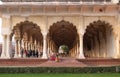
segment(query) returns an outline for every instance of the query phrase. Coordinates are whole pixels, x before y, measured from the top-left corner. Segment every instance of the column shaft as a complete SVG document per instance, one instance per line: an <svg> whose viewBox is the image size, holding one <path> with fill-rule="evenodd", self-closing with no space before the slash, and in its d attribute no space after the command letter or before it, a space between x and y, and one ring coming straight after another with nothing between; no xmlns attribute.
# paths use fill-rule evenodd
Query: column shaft
<svg viewBox="0 0 120 77"><path fill-rule="evenodd" d="M10 47L10 40L8 35L4 35L3 38L2 51L1 58L10 58L10 51L9 53Z"/></svg>
<svg viewBox="0 0 120 77"><path fill-rule="evenodd" d="M18 40L16 40L15 49L15 51L14 58L18 58Z"/></svg>
<svg viewBox="0 0 120 77"><path fill-rule="evenodd" d="M5 49L6 45L6 35L3 36L3 40L2 49L1 58L5 58L5 54L6 48Z"/></svg>
<svg viewBox="0 0 120 77"><path fill-rule="evenodd" d="M19 39L18 44L18 56L21 57L21 41Z"/></svg>
<svg viewBox="0 0 120 77"><path fill-rule="evenodd" d="M83 48L83 35L80 34L79 36L80 42L80 47L79 52L80 50L79 57L80 58L86 58L84 57Z"/></svg>
<svg viewBox="0 0 120 77"><path fill-rule="evenodd" d="M10 49L10 37L11 36L7 35L7 47L6 54L6 58L10 58L10 52L11 54Z"/></svg>
<svg viewBox="0 0 120 77"><path fill-rule="evenodd" d="M115 53L114 58L118 58L119 56L119 36L117 35L113 36L115 37L114 41L115 39L115 47L114 45L115 48L114 53L114 55Z"/></svg>
<svg viewBox="0 0 120 77"><path fill-rule="evenodd" d="M43 33L43 53L42 57L43 59L47 59L48 58L47 55L47 42L46 38L47 34L45 33Z"/></svg>

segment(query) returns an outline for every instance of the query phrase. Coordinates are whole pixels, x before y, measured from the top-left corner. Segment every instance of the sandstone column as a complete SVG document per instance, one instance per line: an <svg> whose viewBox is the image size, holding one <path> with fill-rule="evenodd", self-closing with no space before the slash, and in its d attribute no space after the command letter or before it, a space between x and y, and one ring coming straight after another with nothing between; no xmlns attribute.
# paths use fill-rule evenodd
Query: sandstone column
<svg viewBox="0 0 120 77"><path fill-rule="evenodd" d="M18 57L21 57L21 40L18 40Z"/></svg>
<svg viewBox="0 0 120 77"><path fill-rule="evenodd" d="M18 58L18 40L16 40L15 49L15 51L14 58Z"/></svg>
<svg viewBox="0 0 120 77"><path fill-rule="evenodd" d="M85 58L83 52L83 34L79 34L79 38L80 42L79 40L80 46L79 50L80 54L79 52L79 58L83 58L84 59Z"/></svg>
<svg viewBox="0 0 120 77"><path fill-rule="evenodd" d="M6 54L6 58L10 58L10 52L11 54L10 49L10 42L11 44L10 39L10 35L7 35L7 45Z"/></svg>
<svg viewBox="0 0 120 77"><path fill-rule="evenodd" d="M79 43L78 45L79 41L78 39L77 42L77 50L76 57L80 56L79 55L78 52L79 54Z"/></svg>
<svg viewBox="0 0 120 77"><path fill-rule="evenodd" d="M47 38L47 33L43 33L43 53L42 57L43 59L47 59L48 58L47 55L47 43L46 36Z"/></svg>
<svg viewBox="0 0 120 77"><path fill-rule="evenodd" d="M8 36L10 35L10 33L11 29L9 28L11 28L10 25L11 24L10 17L9 15L3 15L1 16L2 20L2 29L1 34L3 35L3 39L2 50L1 58L10 58L10 54L8 50L10 50L7 48L11 48L9 46L10 40Z"/></svg>
<svg viewBox="0 0 120 77"><path fill-rule="evenodd" d="M115 46L114 51L114 56L112 57L117 58L119 57L119 37L117 33L114 33L114 44L115 42L114 46L115 44L114 48Z"/></svg>
<svg viewBox="0 0 120 77"><path fill-rule="evenodd" d="M8 48L7 50L8 46L7 43L8 39L7 35L3 35L3 39L2 50L1 58L10 58L10 56L8 52L7 53ZM6 47L7 47L7 48L6 49Z"/></svg>
<svg viewBox="0 0 120 77"><path fill-rule="evenodd" d="M3 39L2 48L1 58L5 58L6 54L5 56L6 47L5 49L6 45L6 35L3 35Z"/></svg>

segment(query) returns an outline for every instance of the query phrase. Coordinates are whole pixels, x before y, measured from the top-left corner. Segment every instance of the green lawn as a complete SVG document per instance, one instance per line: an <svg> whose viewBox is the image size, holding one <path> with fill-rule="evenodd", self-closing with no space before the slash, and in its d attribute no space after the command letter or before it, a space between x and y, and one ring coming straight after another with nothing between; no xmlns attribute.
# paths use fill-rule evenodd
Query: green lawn
<svg viewBox="0 0 120 77"><path fill-rule="evenodd" d="M96 73L92 74L94 73L88 74L70 74L66 73L68 74L0 74L0 77L120 77L120 73Z"/></svg>

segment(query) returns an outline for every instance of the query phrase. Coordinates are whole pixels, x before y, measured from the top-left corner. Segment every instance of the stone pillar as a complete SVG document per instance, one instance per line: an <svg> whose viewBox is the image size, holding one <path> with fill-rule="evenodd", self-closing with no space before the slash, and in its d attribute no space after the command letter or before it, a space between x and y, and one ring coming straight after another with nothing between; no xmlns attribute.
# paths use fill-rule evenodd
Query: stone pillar
<svg viewBox="0 0 120 77"><path fill-rule="evenodd" d="M41 52L41 43L39 43L39 52Z"/></svg>
<svg viewBox="0 0 120 77"><path fill-rule="evenodd" d="M5 56L6 51L5 53L6 49L5 46L6 48L6 35L3 35L3 39L2 48L1 58L5 58L6 54Z"/></svg>
<svg viewBox="0 0 120 77"><path fill-rule="evenodd" d="M10 39L10 35L7 35L7 44L6 57L9 58L10 58L10 52L11 54L10 49L10 42L11 44Z"/></svg>
<svg viewBox="0 0 120 77"><path fill-rule="evenodd" d="M77 44L77 50L76 57L80 56L79 55L78 52L79 54L79 43L78 45L79 41L78 39Z"/></svg>
<svg viewBox="0 0 120 77"><path fill-rule="evenodd" d="M3 38L2 51L1 58L10 58L10 56L9 52L7 48L9 48L8 44L10 43L8 39L9 39L8 35L10 35L11 29L11 25L10 27L11 24L10 15L1 15L2 21L2 25L1 29L2 27L1 32L2 36L3 34Z"/></svg>
<svg viewBox="0 0 120 77"><path fill-rule="evenodd" d="M14 58L18 58L18 40L16 40L15 49L15 51Z"/></svg>
<svg viewBox="0 0 120 77"><path fill-rule="evenodd" d="M34 43L34 50L37 50L37 43Z"/></svg>
<svg viewBox="0 0 120 77"><path fill-rule="evenodd" d="M103 50L104 52L103 48L104 50L103 43L102 32L99 31L98 33L99 35L99 57L102 57L103 55Z"/></svg>
<svg viewBox="0 0 120 77"><path fill-rule="evenodd" d="M91 56L89 57L93 57L94 56L93 53L94 53L93 46L93 39L91 37Z"/></svg>
<svg viewBox="0 0 120 77"><path fill-rule="evenodd" d="M100 37L96 37L96 47L97 49L96 50L97 58L99 58L100 52L100 47L99 49L100 45L98 38Z"/></svg>
<svg viewBox="0 0 120 77"><path fill-rule="evenodd" d="M102 40L102 47L103 49L102 54L103 52L102 57L104 57L105 59L106 55L106 50L107 52L106 43L106 36L103 36L102 34L103 39Z"/></svg>
<svg viewBox="0 0 120 77"><path fill-rule="evenodd" d="M114 56L112 57L117 58L119 57L119 37L117 33L115 34L114 35L114 44L115 42L114 46L115 44L114 48L115 46L114 51Z"/></svg>
<svg viewBox="0 0 120 77"><path fill-rule="evenodd" d="M13 48L12 41L12 37L10 37L9 45L10 49L9 47L10 51L9 49L10 54L10 58L13 58L14 57L13 54L14 56L13 52Z"/></svg>
<svg viewBox="0 0 120 77"><path fill-rule="evenodd" d="M3 39L2 50L1 58L10 58L9 47L10 49L9 45L9 41L10 43L9 39L10 40L8 36L9 35L3 35Z"/></svg>
<svg viewBox="0 0 120 77"><path fill-rule="evenodd" d="M48 40L47 47L48 47L47 50L48 54L47 52L49 58L50 54L50 40L48 38L47 42Z"/></svg>
<svg viewBox="0 0 120 77"><path fill-rule="evenodd" d="M18 43L18 57L21 57L21 40L19 40Z"/></svg>
<svg viewBox="0 0 120 77"><path fill-rule="evenodd" d="M97 38L98 37L94 36L95 46L94 44L94 49L95 57L97 57L97 56L98 51L97 53L98 49L97 51L98 44L97 46L98 42L97 44Z"/></svg>
<svg viewBox="0 0 120 77"><path fill-rule="evenodd" d="M52 47L51 49L52 43L50 39L49 44L49 49L50 55L52 52Z"/></svg>
<svg viewBox="0 0 120 77"><path fill-rule="evenodd" d="M28 50L27 47L27 41L25 41L24 44L24 49L27 50Z"/></svg>
<svg viewBox="0 0 120 77"><path fill-rule="evenodd" d="M43 53L42 57L43 59L47 59L48 58L47 55L47 43L46 36L47 38L47 33L43 33Z"/></svg>
<svg viewBox="0 0 120 77"><path fill-rule="evenodd" d="M26 41L26 50L29 50L28 45L29 47L28 43L29 45L29 41Z"/></svg>
<svg viewBox="0 0 120 77"><path fill-rule="evenodd" d="M79 58L83 58L84 60L85 56L84 58L83 47L83 35L81 34L79 34L79 38L80 42L79 40L80 46L79 50L80 54L79 52Z"/></svg>
<svg viewBox="0 0 120 77"><path fill-rule="evenodd" d="M30 50L32 50L32 43L30 41Z"/></svg>

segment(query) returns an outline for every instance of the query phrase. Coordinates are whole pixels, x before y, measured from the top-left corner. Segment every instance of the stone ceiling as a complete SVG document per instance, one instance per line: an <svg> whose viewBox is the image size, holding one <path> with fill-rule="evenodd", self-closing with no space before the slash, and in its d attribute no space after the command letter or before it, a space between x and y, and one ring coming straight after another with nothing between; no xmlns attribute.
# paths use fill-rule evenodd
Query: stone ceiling
<svg viewBox="0 0 120 77"><path fill-rule="evenodd" d="M76 27L71 23L67 22L63 20L62 21L55 23L50 27L49 31L51 39L52 40L53 40L58 47L62 45L66 45L70 48L74 47L73 46L74 41L75 42L77 36L77 32Z"/></svg>

